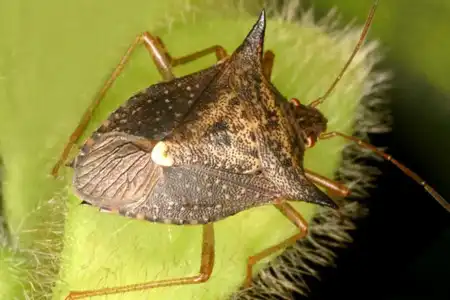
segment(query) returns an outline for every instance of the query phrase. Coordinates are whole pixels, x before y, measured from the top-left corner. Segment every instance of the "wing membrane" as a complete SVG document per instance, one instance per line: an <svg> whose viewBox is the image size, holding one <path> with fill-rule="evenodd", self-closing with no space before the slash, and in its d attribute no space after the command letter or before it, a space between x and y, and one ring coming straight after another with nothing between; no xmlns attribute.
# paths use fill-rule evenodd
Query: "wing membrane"
<svg viewBox="0 0 450 300"><path fill-rule="evenodd" d="M151 160L150 153L140 145L141 143L138 138L116 133L114 134L106 134L102 136L92 145L87 153L83 152L76 158L74 166L75 170L73 182L76 193L84 200L94 205L102 207L116 207L128 203L132 203L141 200L148 192L161 171L159 167L153 164Z"/></svg>

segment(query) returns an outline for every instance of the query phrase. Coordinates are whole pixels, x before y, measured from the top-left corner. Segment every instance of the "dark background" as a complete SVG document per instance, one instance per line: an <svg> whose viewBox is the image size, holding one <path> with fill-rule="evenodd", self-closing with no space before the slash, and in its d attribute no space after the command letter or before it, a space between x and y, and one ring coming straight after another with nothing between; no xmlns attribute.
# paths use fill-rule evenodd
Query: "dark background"
<svg viewBox="0 0 450 300"><path fill-rule="evenodd" d="M320 280L309 279L311 294L308 299L376 299L427 299L431 300L450 299L450 214L443 208L419 185L389 163L376 163L382 172L368 200L371 215L360 223L354 235L355 242L347 249L338 251L337 268L324 268ZM382 147L388 147L387 151L417 173L440 192L444 198L450 199L450 159L448 155L450 151L450 83L450 61L448 44L450 39L450 1L381 1L379 4L369 38L380 39L385 58L378 68L391 70L395 73L386 96L390 101L393 120L392 131L388 134L370 136L372 144ZM351 20L363 24L372 4L371 0L345 1L311 0L302 2L306 9L313 5L316 18L322 17L333 7L338 8L344 26Z"/></svg>

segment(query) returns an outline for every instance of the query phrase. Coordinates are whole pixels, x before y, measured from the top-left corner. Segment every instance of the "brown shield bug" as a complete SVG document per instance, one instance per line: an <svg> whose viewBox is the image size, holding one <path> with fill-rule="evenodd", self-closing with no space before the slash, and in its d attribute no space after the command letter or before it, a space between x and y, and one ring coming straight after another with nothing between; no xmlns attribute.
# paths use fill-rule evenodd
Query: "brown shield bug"
<svg viewBox="0 0 450 300"><path fill-rule="evenodd" d="M271 51L263 52L265 25L264 10L243 43L229 56L222 46L214 46L181 58L172 58L161 40L147 32L138 36L72 135L52 173L56 175L60 166L66 159L71 148L83 132L94 110L123 68L134 49L142 44L147 48L164 80L131 97L125 104L113 112L85 143L80 153L71 164L74 169L73 183L76 194L86 203L133 218L168 224L203 226L203 236L200 273L194 276L96 290L70 292L68 300L161 287L205 282L210 278L214 264L214 230L213 223L255 206L272 204L299 228L299 233L249 258L245 285L250 285L253 265L269 255L294 243L307 234L308 224L287 201L305 201L336 208L335 204L316 184L345 197L349 193L348 188L303 168L303 153L319 140L339 136L373 151L396 165L407 175L417 182L449 211L449 206L439 194L414 173L389 155L358 139L338 132L326 132L327 120L317 108L334 89L360 47L370 26L377 5L375 1L359 41L345 66L324 95L306 106L296 99L286 100L270 81L274 55ZM176 79L171 68L214 52L219 62L210 68Z"/></svg>

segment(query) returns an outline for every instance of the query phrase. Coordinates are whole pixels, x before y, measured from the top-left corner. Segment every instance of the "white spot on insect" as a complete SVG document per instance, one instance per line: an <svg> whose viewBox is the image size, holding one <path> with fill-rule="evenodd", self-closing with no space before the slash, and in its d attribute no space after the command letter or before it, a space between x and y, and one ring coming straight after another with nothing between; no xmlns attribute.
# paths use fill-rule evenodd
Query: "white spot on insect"
<svg viewBox="0 0 450 300"><path fill-rule="evenodd" d="M154 163L159 164L157 165L169 167L173 165L173 159L169 153L168 152L168 146L163 142L158 142L154 147L151 153L151 157Z"/></svg>
<svg viewBox="0 0 450 300"><path fill-rule="evenodd" d="M194 205L193 208L193 210L198 210L198 206L196 205Z"/></svg>
<svg viewBox="0 0 450 300"><path fill-rule="evenodd" d="M188 188L191 186L189 184L185 184L185 187Z"/></svg>
<svg viewBox="0 0 450 300"><path fill-rule="evenodd" d="M193 217L194 214L191 212L190 211L188 215L190 216L188 217Z"/></svg>
<svg viewBox="0 0 450 300"><path fill-rule="evenodd" d="M201 192L199 191L201 190L200 187L198 187L196 188L197 192Z"/></svg>
<svg viewBox="0 0 450 300"><path fill-rule="evenodd" d="M175 203L172 201L171 200L168 204L169 206L173 206Z"/></svg>
<svg viewBox="0 0 450 300"><path fill-rule="evenodd" d="M221 204L217 204L215 207L216 210L220 210L222 207L222 205Z"/></svg>
<svg viewBox="0 0 450 300"><path fill-rule="evenodd" d="M169 107L168 105L168 110L172 110L173 107L170 105Z"/></svg>
<svg viewBox="0 0 450 300"><path fill-rule="evenodd" d="M181 212L182 210L182 212L186 210L186 209L183 205L180 209Z"/></svg>
<svg viewBox="0 0 450 300"><path fill-rule="evenodd" d="M210 220L206 217L203 217L202 220L206 223Z"/></svg>
<svg viewBox="0 0 450 300"><path fill-rule="evenodd" d="M164 90L164 94L168 95L167 94L170 92L168 90Z"/></svg>
<svg viewBox="0 0 450 300"><path fill-rule="evenodd" d="M245 187L244 189L243 187L240 192L242 194L244 194L246 191Z"/></svg>
<svg viewBox="0 0 450 300"><path fill-rule="evenodd" d="M207 175L205 175L204 178L205 181L209 179L209 176Z"/></svg>
<svg viewBox="0 0 450 300"><path fill-rule="evenodd" d="M225 194L225 199L229 200L228 199L230 198L229 194Z"/></svg>
<svg viewBox="0 0 450 300"><path fill-rule="evenodd" d="M207 194L210 198L212 196L212 192L208 192Z"/></svg>
<svg viewBox="0 0 450 300"><path fill-rule="evenodd" d="M202 162L204 163L203 164L207 165L208 163L208 161L206 160Z"/></svg>
<svg viewBox="0 0 450 300"><path fill-rule="evenodd" d="M190 85L189 87L188 85L186 88L187 91L190 91L191 89Z"/></svg>
<svg viewBox="0 0 450 300"><path fill-rule="evenodd" d="M199 84L195 84L195 88L199 88Z"/></svg>
<svg viewBox="0 0 450 300"><path fill-rule="evenodd" d="M175 113L175 117L179 118L183 115L181 113Z"/></svg>
<svg viewBox="0 0 450 300"><path fill-rule="evenodd" d="M171 101L169 99L165 99L165 102L168 103Z"/></svg>
<svg viewBox="0 0 450 300"><path fill-rule="evenodd" d="M147 102L148 103L152 103L152 99L148 99Z"/></svg>
<svg viewBox="0 0 450 300"><path fill-rule="evenodd" d="M205 186L207 187L211 187L213 185L209 183Z"/></svg>
<svg viewBox="0 0 450 300"><path fill-rule="evenodd" d="M193 98L194 96L193 92L192 94L191 92L189 95L190 98Z"/></svg>
<svg viewBox="0 0 450 300"><path fill-rule="evenodd" d="M227 185L225 183L222 187L223 190L226 190L227 189Z"/></svg>
<svg viewBox="0 0 450 300"><path fill-rule="evenodd" d="M158 122L162 119L160 117L156 117L155 120L157 122Z"/></svg>
<svg viewBox="0 0 450 300"><path fill-rule="evenodd" d="M188 103L189 105L193 103L193 100L188 100Z"/></svg>
<svg viewBox="0 0 450 300"><path fill-rule="evenodd" d="M178 82L177 87L181 87L181 83L179 83Z"/></svg>
<svg viewBox="0 0 450 300"><path fill-rule="evenodd" d="M198 223L198 221L196 220L189 220L188 222L192 225L197 225Z"/></svg>
<svg viewBox="0 0 450 300"><path fill-rule="evenodd" d="M221 183L220 182L219 178L218 180L217 178L214 183L217 184Z"/></svg>
<svg viewBox="0 0 450 300"><path fill-rule="evenodd" d="M260 197L260 193L256 193L255 197L258 198Z"/></svg>
<svg viewBox="0 0 450 300"><path fill-rule="evenodd" d="M178 178L182 178L183 175L180 173L178 173Z"/></svg>

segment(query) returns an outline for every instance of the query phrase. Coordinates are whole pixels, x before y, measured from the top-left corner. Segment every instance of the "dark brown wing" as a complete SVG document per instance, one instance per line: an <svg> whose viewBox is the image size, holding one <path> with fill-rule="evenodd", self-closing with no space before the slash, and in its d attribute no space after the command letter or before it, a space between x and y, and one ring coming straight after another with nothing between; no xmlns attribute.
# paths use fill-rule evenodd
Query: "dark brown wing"
<svg viewBox="0 0 450 300"><path fill-rule="evenodd" d="M205 89L220 69L221 65L219 64L206 69L183 77L177 78L169 82L163 82L153 85L131 97L127 102L111 114L108 119L107 125L100 127L97 133L102 133L114 131L121 132L153 140L160 140L171 132L181 121L201 95Z"/></svg>

